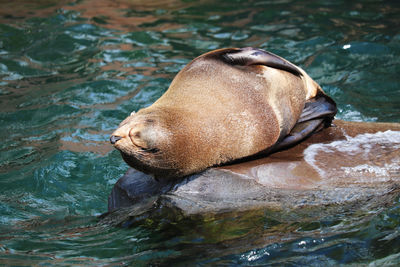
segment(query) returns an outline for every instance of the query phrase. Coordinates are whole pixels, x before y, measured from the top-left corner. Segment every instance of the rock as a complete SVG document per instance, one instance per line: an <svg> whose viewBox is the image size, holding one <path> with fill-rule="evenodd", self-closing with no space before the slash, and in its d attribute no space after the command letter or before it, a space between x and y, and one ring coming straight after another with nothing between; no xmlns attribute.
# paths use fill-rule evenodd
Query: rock
<svg viewBox="0 0 400 267"><path fill-rule="evenodd" d="M176 209L186 215L240 211L262 208L278 210L333 205L360 205L364 203L377 203L390 202L400 191L400 124L392 123L366 123L335 120L333 127L327 128L312 136L300 144L286 150L272 154L264 158L225 166L211 168L205 171L174 182L158 182L150 176L131 169L116 183L109 197L108 211L111 212L125 207L124 212L133 216L150 211L155 207L166 207Z"/></svg>

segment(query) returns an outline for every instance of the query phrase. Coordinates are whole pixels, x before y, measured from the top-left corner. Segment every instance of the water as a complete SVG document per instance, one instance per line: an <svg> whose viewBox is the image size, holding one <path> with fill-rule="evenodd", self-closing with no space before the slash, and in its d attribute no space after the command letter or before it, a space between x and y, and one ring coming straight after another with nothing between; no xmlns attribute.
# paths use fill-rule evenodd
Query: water
<svg viewBox="0 0 400 267"><path fill-rule="evenodd" d="M175 74L193 58L209 50L226 47L255 46L274 52L301 66L337 101L339 109L338 118L347 120L400 122L400 22L398 1L258 1L186 1L170 0L148 1L63 1L48 0L44 1L1 1L0 16L0 182L0 265L105 265L109 264L138 265L156 264L245 265L269 264L273 266L326 265L369 263L373 266L400 263L400 204L398 199L388 206L357 210L336 208L330 213L323 209L284 213L267 210L250 211L245 213L183 217L175 211L164 211L152 218L141 217L130 227L116 227L102 222L96 217L107 210L107 196L113 185L128 167L108 142L109 135L129 113L151 104L165 91Z"/></svg>

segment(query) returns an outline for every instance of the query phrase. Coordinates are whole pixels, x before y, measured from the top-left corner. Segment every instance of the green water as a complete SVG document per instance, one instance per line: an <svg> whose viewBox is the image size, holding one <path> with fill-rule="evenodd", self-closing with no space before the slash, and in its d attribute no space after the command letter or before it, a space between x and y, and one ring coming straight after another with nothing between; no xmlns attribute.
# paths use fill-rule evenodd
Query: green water
<svg viewBox="0 0 400 267"><path fill-rule="evenodd" d="M328 215L319 212L283 214L267 210L225 215L187 218L167 212L154 219L140 218L130 228L118 227L103 223L96 217L107 210L107 197L113 185L128 167L108 142L109 135L129 113L151 104L165 91L175 74L193 58L207 51L217 48L255 46L274 52L301 66L337 101L339 109L338 118L347 120L400 122L400 5L398 1L247 1L87 1L48 1L0 1L0 192L0 265L130 265L167 264L300 266L368 263L379 265L400 263L400 204L398 200L389 206L367 210L339 210Z"/></svg>

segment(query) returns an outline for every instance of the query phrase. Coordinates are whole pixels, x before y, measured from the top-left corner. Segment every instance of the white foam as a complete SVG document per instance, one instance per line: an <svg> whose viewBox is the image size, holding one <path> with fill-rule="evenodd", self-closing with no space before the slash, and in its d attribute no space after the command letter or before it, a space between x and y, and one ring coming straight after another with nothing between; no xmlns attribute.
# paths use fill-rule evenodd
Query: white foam
<svg viewBox="0 0 400 267"><path fill-rule="evenodd" d="M386 177L390 175L390 172L399 172L400 170L400 166L398 162L393 162L395 163L387 164L387 163L382 166L363 164L352 167L341 167L341 168L346 174L350 175L355 172L359 173L372 174L373 174L379 177Z"/></svg>
<svg viewBox="0 0 400 267"><path fill-rule="evenodd" d="M303 153L305 161L318 171L318 172L322 177L327 173L317 165L317 157L318 153L333 153L337 151L344 154L344 156L360 156L360 152L366 160L371 151L378 147L381 150L389 148L392 152L400 148L400 131L395 131L389 130L384 132L378 132L373 134L367 133L358 135L354 137L346 136L346 140L335 141L330 143L324 144L320 143L311 145L306 148ZM398 166L399 162L392 162L392 163L382 167L367 163L352 167L343 167L343 170L348 173L351 171L354 172L366 172L378 174L383 176L388 174L388 169L395 170L400 169Z"/></svg>

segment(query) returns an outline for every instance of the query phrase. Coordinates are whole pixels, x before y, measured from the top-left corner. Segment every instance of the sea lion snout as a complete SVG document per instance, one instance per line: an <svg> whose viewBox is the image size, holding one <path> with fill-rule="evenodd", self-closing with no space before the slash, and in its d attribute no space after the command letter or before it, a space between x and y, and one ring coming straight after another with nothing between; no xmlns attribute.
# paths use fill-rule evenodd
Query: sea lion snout
<svg viewBox="0 0 400 267"><path fill-rule="evenodd" d="M120 136L111 135L110 140L111 144L115 145L114 144L119 140L123 138Z"/></svg>

